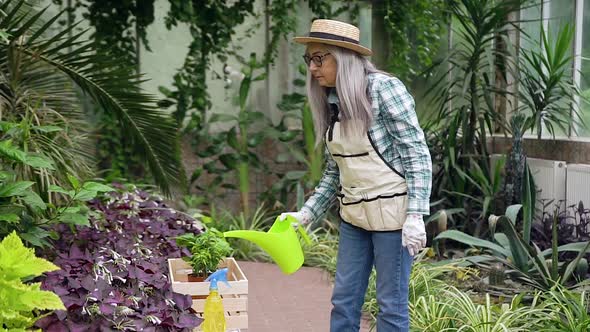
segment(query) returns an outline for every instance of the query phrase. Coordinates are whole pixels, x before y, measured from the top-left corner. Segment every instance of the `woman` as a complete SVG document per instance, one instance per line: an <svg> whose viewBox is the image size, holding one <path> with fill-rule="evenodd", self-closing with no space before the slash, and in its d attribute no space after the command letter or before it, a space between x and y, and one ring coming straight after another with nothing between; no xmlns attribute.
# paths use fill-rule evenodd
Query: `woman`
<svg viewBox="0 0 590 332"><path fill-rule="evenodd" d="M371 55L371 50L359 45L359 29L349 24L331 20L314 20L308 37L296 37L295 41L307 46L304 58L308 65L307 92L313 114L318 142L325 140L327 164L324 174L313 194L299 211L281 214L294 216L301 225L319 219L335 200L339 201L341 224L335 283L332 297L331 332L359 331L362 306L370 273L374 264L377 272L377 298L379 306L377 332L409 331L408 290L412 258L426 244L426 234L422 216L428 214L431 183L431 163L430 154L416 116L413 99L400 80L378 70L364 56Z"/></svg>

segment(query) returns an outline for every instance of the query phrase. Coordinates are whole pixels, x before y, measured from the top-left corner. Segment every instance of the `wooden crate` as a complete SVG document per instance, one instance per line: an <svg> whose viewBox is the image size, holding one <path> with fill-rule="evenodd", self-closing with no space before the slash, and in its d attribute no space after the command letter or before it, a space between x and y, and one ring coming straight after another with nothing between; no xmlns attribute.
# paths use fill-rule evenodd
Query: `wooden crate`
<svg viewBox="0 0 590 332"><path fill-rule="evenodd" d="M248 325L247 305L248 295L248 281L243 272L235 260L231 257L225 259L219 266L219 268L228 267L228 282L231 287L222 282L218 282L218 290L222 298L224 308L226 311L226 324L228 330L247 329ZM207 296L209 293L210 282L188 282L188 276L192 271L189 264L181 259L168 259L169 274L173 291L182 294ZM193 303L192 307L197 313L199 317L203 317L205 299L193 299Z"/></svg>

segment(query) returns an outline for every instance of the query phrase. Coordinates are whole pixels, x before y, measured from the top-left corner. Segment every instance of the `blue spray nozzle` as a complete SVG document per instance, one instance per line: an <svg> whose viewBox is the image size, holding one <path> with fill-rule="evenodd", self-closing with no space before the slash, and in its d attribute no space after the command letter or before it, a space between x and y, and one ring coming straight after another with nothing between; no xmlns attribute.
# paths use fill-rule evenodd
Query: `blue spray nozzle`
<svg viewBox="0 0 590 332"><path fill-rule="evenodd" d="M228 287L231 287L227 280L227 278L228 268L223 268L216 271L207 278L206 281L210 281L210 290L216 290L218 289L217 282L220 281L224 282Z"/></svg>

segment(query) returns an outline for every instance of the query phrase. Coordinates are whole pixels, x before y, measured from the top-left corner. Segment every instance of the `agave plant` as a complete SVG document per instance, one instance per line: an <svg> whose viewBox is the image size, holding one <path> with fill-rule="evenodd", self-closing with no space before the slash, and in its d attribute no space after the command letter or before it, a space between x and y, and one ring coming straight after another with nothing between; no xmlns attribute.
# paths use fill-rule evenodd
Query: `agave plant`
<svg viewBox="0 0 590 332"><path fill-rule="evenodd" d="M517 215L522 206L518 205L509 206L505 215L500 217L490 216L491 222L490 228L492 231L494 240L490 241L474 237L459 231L453 230L446 231L438 235L435 240L448 239L454 240L464 244L482 249L486 254L468 257L467 260L483 267L487 268L490 262L499 262L510 268L507 272L512 278L522 283L541 290L549 290L557 284L566 285L570 287L581 286L580 282L570 286L569 282L579 262L590 249L590 241L569 244L561 246L557 246L557 221L554 222L552 248L542 251L533 243L524 240L515 227ZM568 263L558 261L558 252L571 251L578 253L576 258ZM502 226L503 232L495 233L496 226Z"/></svg>
<svg viewBox="0 0 590 332"><path fill-rule="evenodd" d="M174 185L182 184L184 177L179 159L179 147L175 125L168 116L157 108L154 97L141 91L142 77L134 72L134 68L123 68L118 61L95 52L96 45L90 40L85 39L86 31L78 32L75 26L67 27L52 36L48 31L55 27L63 12L46 21L42 19L47 9L37 10L28 4L26 0L7 0L0 3L0 29L5 29L6 41L0 47L0 120L7 116L14 122L26 121L37 127L33 130L22 131L21 140L25 147L53 159L58 168L70 171L88 168L88 148L83 145L63 143L78 141L78 136L88 134L87 128L79 125L85 121L78 104L77 89L93 100L103 111L114 115L120 125L133 140L135 152L149 165L155 181L165 193L170 193ZM55 181L46 177L41 183L51 183ZM23 170L24 176L31 170Z"/></svg>

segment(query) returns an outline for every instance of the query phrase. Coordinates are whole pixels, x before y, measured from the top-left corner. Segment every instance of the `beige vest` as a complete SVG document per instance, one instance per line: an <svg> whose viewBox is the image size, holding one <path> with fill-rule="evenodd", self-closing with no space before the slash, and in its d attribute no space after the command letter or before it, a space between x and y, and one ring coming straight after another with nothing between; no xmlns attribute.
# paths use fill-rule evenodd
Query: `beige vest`
<svg viewBox="0 0 590 332"><path fill-rule="evenodd" d="M372 145L368 135L362 138L348 139L340 134L340 122L335 122L333 128L329 128L326 134L326 142L328 149L339 168L340 176L340 186L337 194L340 205L340 216L346 222L370 231L389 231L401 229L406 218L407 208L407 187L405 179L394 172L382 159Z"/></svg>

